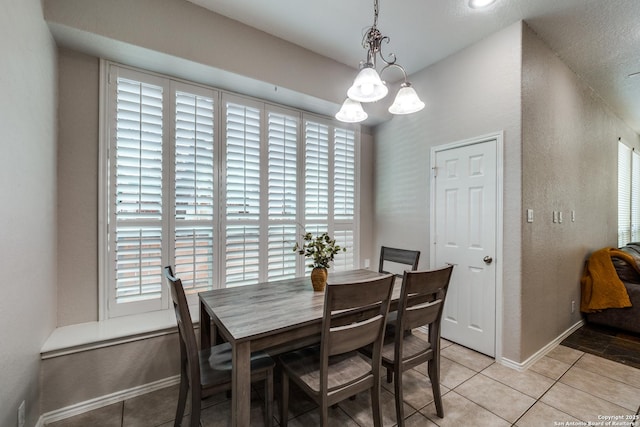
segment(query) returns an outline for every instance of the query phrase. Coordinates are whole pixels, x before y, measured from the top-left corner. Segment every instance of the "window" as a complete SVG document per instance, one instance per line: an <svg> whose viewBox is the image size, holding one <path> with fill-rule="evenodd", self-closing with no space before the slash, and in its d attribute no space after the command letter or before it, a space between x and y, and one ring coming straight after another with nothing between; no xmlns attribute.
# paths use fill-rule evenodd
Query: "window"
<svg viewBox="0 0 640 427"><path fill-rule="evenodd" d="M633 149L629 147L620 140L618 146L618 246L622 246L630 242L635 242L640 241L640 155Z"/></svg>
<svg viewBox="0 0 640 427"><path fill-rule="evenodd" d="M336 257L334 269L352 269L357 261L356 151L359 135L357 127L336 126L331 120L257 100L105 62L106 80L104 171L101 199L105 207L103 246L106 262L101 279L102 317L106 318L169 308L169 300L163 278L163 266L172 264L191 298L203 290L227 286L240 286L264 281L289 278L306 274L305 260L291 250L303 231L331 233L349 251Z"/></svg>

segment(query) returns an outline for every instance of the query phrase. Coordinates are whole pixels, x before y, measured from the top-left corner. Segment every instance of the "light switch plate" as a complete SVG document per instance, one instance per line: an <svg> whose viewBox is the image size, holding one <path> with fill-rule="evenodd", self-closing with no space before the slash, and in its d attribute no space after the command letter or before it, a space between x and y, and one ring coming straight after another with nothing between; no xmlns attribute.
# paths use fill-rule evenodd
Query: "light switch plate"
<svg viewBox="0 0 640 427"><path fill-rule="evenodd" d="M533 209L527 209L527 221L528 223L532 223L533 221Z"/></svg>

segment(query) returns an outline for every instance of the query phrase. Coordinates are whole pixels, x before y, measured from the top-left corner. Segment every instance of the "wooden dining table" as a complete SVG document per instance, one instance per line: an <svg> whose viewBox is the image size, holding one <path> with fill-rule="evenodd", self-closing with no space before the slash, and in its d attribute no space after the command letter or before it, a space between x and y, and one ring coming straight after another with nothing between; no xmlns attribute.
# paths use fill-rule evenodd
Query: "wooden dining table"
<svg viewBox="0 0 640 427"><path fill-rule="evenodd" d="M324 308L324 292L314 292L309 277L302 277L243 286L212 290L199 293L201 348L209 348L217 335L232 345L232 426L249 426L250 422L251 377L250 372L250 354L258 350L267 350L271 355L319 342ZM351 270L353 271L329 272L328 283L347 283L379 277L383 274L369 270ZM401 279L396 278L392 299L392 307L396 305L400 295Z"/></svg>

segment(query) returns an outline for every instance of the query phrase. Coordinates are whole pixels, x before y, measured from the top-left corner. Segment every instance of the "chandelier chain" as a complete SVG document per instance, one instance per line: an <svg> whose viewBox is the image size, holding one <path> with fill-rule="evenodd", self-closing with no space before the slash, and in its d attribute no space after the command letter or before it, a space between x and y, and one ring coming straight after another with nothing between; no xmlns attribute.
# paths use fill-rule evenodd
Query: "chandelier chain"
<svg viewBox="0 0 640 427"><path fill-rule="evenodd" d="M388 67L393 65L402 69L396 62L397 59L395 53L390 53L385 56L382 51L382 42L390 43L390 39L388 36L384 36L377 27L379 12L379 0L374 0L374 20L373 24L364 35L362 44L365 49L367 49L367 59L366 63L361 63L362 65L376 67L376 55L379 55L381 60L386 64L385 69Z"/></svg>

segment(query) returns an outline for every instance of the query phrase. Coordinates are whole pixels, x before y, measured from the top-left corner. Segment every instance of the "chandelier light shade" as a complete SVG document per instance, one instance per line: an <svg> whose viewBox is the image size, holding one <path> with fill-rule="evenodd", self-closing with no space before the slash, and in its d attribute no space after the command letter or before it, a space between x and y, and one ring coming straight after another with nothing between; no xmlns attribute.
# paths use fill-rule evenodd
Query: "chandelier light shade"
<svg viewBox="0 0 640 427"><path fill-rule="evenodd" d="M404 83L399 90L393 103L388 110L390 113L398 115L409 114L422 110L426 105L420 100L415 90L408 83Z"/></svg>
<svg viewBox="0 0 640 427"><path fill-rule="evenodd" d="M347 91L348 98L343 104L340 110L335 116L338 120L353 123L365 120L368 116L362 107L361 102L367 103L382 100L388 93L388 88L385 82L381 80L381 75L389 68L396 68L401 71L404 79L392 105L388 110L391 114L410 114L422 110L425 106L407 80L407 74L403 67L396 63L396 56L392 53L385 58L381 51L382 42L389 42L389 36L383 36L377 26L379 10L379 0L374 0L374 22L363 37L362 45L367 51L367 60L360 63L360 70L355 79L353 84ZM376 60L378 56L385 64L379 74L376 70Z"/></svg>
<svg viewBox="0 0 640 427"><path fill-rule="evenodd" d="M350 99L360 102L375 102L385 97L388 92L388 88L382 81L376 70L373 68L364 66L360 71L356 77L352 86L348 89L347 94Z"/></svg>
<svg viewBox="0 0 640 427"><path fill-rule="evenodd" d="M369 115L364 111L360 102L354 100L348 97L344 102L341 108L335 116L340 122L355 123L360 122L366 120Z"/></svg>
<svg viewBox="0 0 640 427"><path fill-rule="evenodd" d="M489 6L495 2L495 0L470 0L468 5L472 8L477 9L484 8Z"/></svg>

